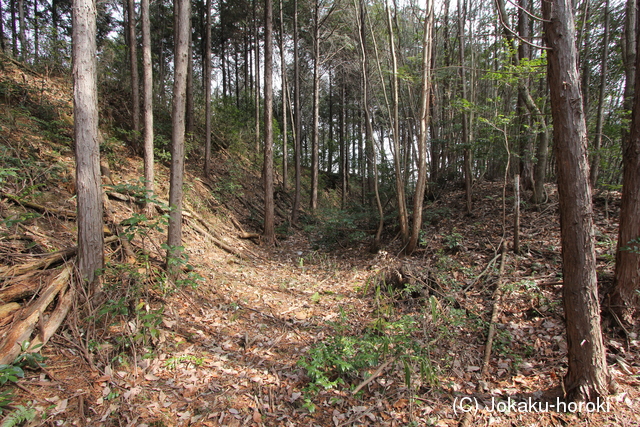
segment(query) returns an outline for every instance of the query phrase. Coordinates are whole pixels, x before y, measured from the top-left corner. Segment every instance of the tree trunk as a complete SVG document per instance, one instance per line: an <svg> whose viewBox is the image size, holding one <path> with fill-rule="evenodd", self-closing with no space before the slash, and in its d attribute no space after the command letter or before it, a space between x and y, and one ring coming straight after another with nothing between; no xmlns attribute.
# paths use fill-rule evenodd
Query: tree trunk
<svg viewBox="0 0 640 427"><path fill-rule="evenodd" d="M6 52L6 39L4 31L4 19L0 19L0 51L4 53ZM5 9L4 8L2 4L2 1L0 0L0 11Z"/></svg>
<svg viewBox="0 0 640 427"><path fill-rule="evenodd" d="M420 110L420 134L418 137L418 175L413 204L413 220L410 238L405 250L407 254L414 252L417 247L420 231L422 227L422 213L427 174L426 159L427 152L426 147L430 108L429 106L431 86L431 70L430 66L433 47L433 42L432 37L434 22L434 9L433 0L427 0L425 10L426 14L424 27L423 44L423 51L422 66L423 66L421 103Z"/></svg>
<svg viewBox="0 0 640 427"><path fill-rule="evenodd" d="M607 70L609 51L609 0L605 0L604 7L604 30L602 54L601 65L601 75L598 99L598 103L596 119L596 125L593 148L593 153L591 161L590 180L592 188L596 187L599 170L601 142L602 141L603 123L604 120L603 113L607 83Z"/></svg>
<svg viewBox="0 0 640 427"><path fill-rule="evenodd" d="M255 117L255 133L254 137L255 145L255 153L256 157L260 151L260 47L258 35L257 6L257 0L253 0L253 16L254 48L255 91L254 95Z"/></svg>
<svg viewBox="0 0 640 427"><path fill-rule="evenodd" d="M396 191L396 195L398 207L398 215L400 228L400 232L404 245L409 241L409 232L408 217L404 185L404 179L401 166L401 154L399 115L399 106L398 71L395 44L390 5L386 4L389 39L390 53L392 64L392 130L392 134L395 176Z"/></svg>
<svg viewBox="0 0 640 427"><path fill-rule="evenodd" d="M364 0L360 0L359 29L359 39L361 51L361 64L363 91L362 97L364 117L366 129L365 136L366 139L365 144L368 148L367 152L368 173L370 177L369 185L372 190L373 195L378 211L379 222L378 227L373 243L372 252L377 252L380 246L381 236L384 224L384 216L378 189L378 184L376 152L374 138L374 133L372 119L369 109L369 91L368 68L368 58L365 39L366 29L366 8Z"/></svg>
<svg viewBox="0 0 640 427"><path fill-rule="evenodd" d="M224 29L226 25L225 1L221 1L219 14L220 18L220 37L219 41L220 45L220 55L222 78L222 98L224 99L227 95L228 91L227 90L228 85L227 81L226 64L226 42Z"/></svg>
<svg viewBox="0 0 640 427"><path fill-rule="evenodd" d="M18 0L18 7L20 26L19 32L20 46L20 58L23 62L27 62L27 56L28 52L27 51L25 31L25 25L24 0Z"/></svg>
<svg viewBox="0 0 640 427"><path fill-rule="evenodd" d="M312 136L311 159L311 184L310 207L311 212L315 212L317 208L318 198L319 148L319 101L320 96L319 92L320 74L320 43L319 39L320 33L319 29L320 25L319 20L319 0L314 0L313 30L313 56L314 60L313 77L313 123Z"/></svg>
<svg viewBox="0 0 640 427"><path fill-rule="evenodd" d="M345 137L346 135L346 92L344 79L344 75L342 75L340 83L340 94L341 98L340 105L339 128L340 150L340 166L339 173L341 177L341 208L345 209L347 200L348 190L349 165L348 158L349 152Z"/></svg>
<svg viewBox="0 0 640 427"><path fill-rule="evenodd" d="M279 40L282 86L282 118L283 116L282 143L283 156L282 163L283 185L283 190L286 194L288 190L288 125L287 115L289 110L289 97L284 46L284 26L283 5L283 1L279 0L280 29L279 34Z"/></svg>
<svg viewBox="0 0 640 427"><path fill-rule="evenodd" d="M12 54L14 58L18 58L18 35L17 24L18 20L16 16L16 0L9 0L10 9L11 23L12 47Z"/></svg>
<svg viewBox="0 0 640 427"><path fill-rule="evenodd" d="M193 72L193 51L192 34L190 29L189 34L187 62L188 62L187 69L186 97L185 116L185 134L189 141L193 141L193 135L195 126L194 117L194 95Z"/></svg>
<svg viewBox="0 0 640 427"><path fill-rule="evenodd" d="M144 166L145 186L148 200L154 195L154 140L153 117L153 78L151 48L150 19L149 0L141 0L142 36L143 64L143 104L144 133L143 137L144 157ZM151 203L147 202L147 214L151 214Z"/></svg>
<svg viewBox="0 0 640 427"><path fill-rule="evenodd" d="M640 254L638 250L640 246L640 198L640 91L635 91L630 139L623 140L623 184L618 243L617 245L615 275L615 283L610 299L610 305L619 318L628 324L633 324L634 317L637 312L639 299L638 292L640 285ZM640 87L640 73L635 73L635 88ZM636 54L636 71L640 65L640 56ZM632 239L635 239L635 243L631 243ZM628 81L627 85L632 85Z"/></svg>
<svg viewBox="0 0 640 427"><path fill-rule="evenodd" d="M558 167L558 180L563 268L563 300L567 333L568 359L568 371L563 381L568 400L583 401L593 401L608 394L610 376L607 368L601 328L595 261L594 229L587 149L587 136L578 69L578 56L576 47L574 19L571 0L543 1L544 32L548 47L548 78L550 90L555 150Z"/></svg>
<svg viewBox="0 0 640 427"><path fill-rule="evenodd" d="M462 115L462 140L463 150L464 172L466 210L467 214L471 214L472 210L472 155L470 133L470 121L467 113L463 108ZM460 78L461 80L461 95L464 100L467 100L467 88L465 62L465 35L462 2L458 0L458 19L459 41Z"/></svg>
<svg viewBox="0 0 640 427"><path fill-rule="evenodd" d="M73 48L74 106L74 130L76 165L77 216L78 236L78 260L80 274L91 295L99 290L98 270L104 268L103 237L103 212L98 135L98 118L96 64L96 11L95 2L91 0L73 0Z"/></svg>
<svg viewBox="0 0 640 427"><path fill-rule="evenodd" d="M268 245L273 245L275 240L274 195L273 146L273 62L272 58L273 50L272 31L273 11L272 0L265 0L265 48L264 81L264 166L263 176L264 178L265 202L264 225L263 234L265 241Z"/></svg>
<svg viewBox="0 0 640 427"><path fill-rule="evenodd" d="M181 254L182 232L182 211L184 164L185 120L187 75L188 71L188 57L190 38L190 27L191 5L190 0L174 0L175 29L174 76L172 110L172 135L171 158L169 204L170 208L167 247L167 268L170 277L175 280L179 271L179 258Z"/></svg>
<svg viewBox="0 0 640 427"><path fill-rule="evenodd" d="M139 84L139 77L137 55L136 21L135 14L135 5L134 0L127 0L128 20L129 62L131 77L132 105L132 121L134 134L133 135L133 149L138 153L140 152L138 144L140 131L140 107Z"/></svg>
<svg viewBox="0 0 640 427"><path fill-rule="evenodd" d="M530 77L524 75L519 77L518 98L518 104L517 108L518 112L519 137L520 171L522 188L526 191L533 190L535 186L534 161L535 150L534 149L534 137L529 130L532 126L532 122L531 117L526 115L527 104L525 98L528 94L531 81ZM518 12L518 32L521 39L531 42L530 27L530 18L527 11L531 8L529 0L519 0L520 8ZM521 40L518 46L518 52L517 59L519 64L524 59L528 60L531 59L531 46Z"/></svg>
<svg viewBox="0 0 640 427"><path fill-rule="evenodd" d="M294 147L295 179L295 186L291 220L292 225L297 224L298 216L300 207L301 189L301 143L300 139L301 127L300 89L298 41L299 36L298 23L298 0L294 0L294 36L294 113L294 119L295 121L293 125Z"/></svg>
<svg viewBox="0 0 640 427"><path fill-rule="evenodd" d="M34 0L33 5L33 24L34 40L33 59L33 63L36 64L39 62L39 52L40 22L40 12L38 9L38 1ZM3 39L4 35L2 33L2 25L0 25L0 39ZM0 4L0 10L2 10L1 3Z"/></svg>
<svg viewBox="0 0 640 427"><path fill-rule="evenodd" d="M315 212L318 207L318 172L320 167L318 157L320 133L320 15L320 7L318 3L319 0L315 0L313 4L314 11L313 14L313 126L311 144L311 202L310 204L311 212Z"/></svg>
<svg viewBox="0 0 640 427"><path fill-rule="evenodd" d="M205 150L204 173L206 178L208 178L211 172L211 134L212 130L211 117L211 60L212 36L211 30L212 20L211 18L212 10L211 0L206 0L206 33L204 61L204 79L205 101Z"/></svg>

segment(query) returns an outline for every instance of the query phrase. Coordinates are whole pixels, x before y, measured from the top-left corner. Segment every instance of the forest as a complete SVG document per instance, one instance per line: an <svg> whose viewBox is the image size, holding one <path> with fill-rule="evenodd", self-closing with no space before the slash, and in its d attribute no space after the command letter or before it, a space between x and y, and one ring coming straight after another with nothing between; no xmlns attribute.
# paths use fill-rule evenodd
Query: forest
<svg viewBox="0 0 640 427"><path fill-rule="evenodd" d="M122 0L4 0L0 8L0 426L305 426L640 425L640 374L638 306L640 299L640 107L639 2L635 0L474 0L404 1L358 0Z"/></svg>

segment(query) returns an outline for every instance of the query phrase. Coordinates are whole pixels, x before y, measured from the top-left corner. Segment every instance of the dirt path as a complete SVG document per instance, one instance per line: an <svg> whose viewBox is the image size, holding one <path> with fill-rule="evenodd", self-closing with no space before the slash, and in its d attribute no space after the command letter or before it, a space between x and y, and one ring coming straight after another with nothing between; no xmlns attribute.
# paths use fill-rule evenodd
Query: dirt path
<svg viewBox="0 0 640 427"><path fill-rule="evenodd" d="M549 212L525 211L523 220L522 255L507 254L502 280L505 285L496 326L496 334L487 381L480 381L487 331L492 312L499 267L495 256L502 236L501 205L492 186L472 219L457 213L455 196L431 206L425 228L424 248L414 257L400 259L397 241L375 256L365 251L366 244L331 252L317 251L302 233L292 234L273 249L250 247L260 257L244 261L215 247L195 231L189 229L185 239L190 261L204 280L196 290L188 287L172 292L151 292L139 307L138 316L125 324L113 324L101 337L83 338L83 320L72 320L45 350L48 368L21 381L20 400L31 400L50 425L161 426L308 426L456 426L464 419L459 400L471 398L478 408L469 419L472 425L564 425L619 426L640 424L638 340L635 334L628 344L606 325L611 369L622 391L609 399L607 409L595 413L539 410L541 405L556 404L560 381L566 368L557 223ZM611 267L610 254L616 226L600 211L597 216L601 284L605 283ZM493 406L525 401L539 402L527 410L490 411ZM328 374L324 380L309 377L309 366ZM117 336L139 341L135 347L117 340ZM166 308L160 317L152 315L161 302ZM158 325L144 326L153 319L162 319Z"/></svg>

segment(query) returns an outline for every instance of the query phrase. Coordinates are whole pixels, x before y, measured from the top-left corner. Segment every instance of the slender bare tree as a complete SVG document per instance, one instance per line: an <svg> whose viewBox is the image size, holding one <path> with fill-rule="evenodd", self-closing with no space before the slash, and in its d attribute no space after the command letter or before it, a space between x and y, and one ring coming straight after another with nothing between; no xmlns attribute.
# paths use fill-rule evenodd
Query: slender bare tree
<svg viewBox="0 0 640 427"><path fill-rule="evenodd" d="M131 78L132 104L132 119L134 135L133 140L134 149L139 153L139 147L138 145L140 129L140 107L139 84L139 78L137 54L136 22L135 13L135 0L127 0L127 4L129 51L129 58Z"/></svg>
<svg viewBox="0 0 640 427"><path fill-rule="evenodd" d="M211 28L212 24L212 9L211 0L206 0L206 33L204 63L204 75L205 105L205 152L204 171L205 177L208 177L211 172L211 133L212 129L211 120L211 62L212 36Z"/></svg>
<svg viewBox="0 0 640 427"><path fill-rule="evenodd" d="M265 0L265 44L264 87L264 158L263 173L265 197L265 202L264 225L263 236L267 244L271 245L275 243L274 189L273 152L273 44L272 36L273 18L273 9L272 0Z"/></svg>
<svg viewBox="0 0 640 427"><path fill-rule="evenodd" d="M401 166L400 130L399 109L399 104L398 71L394 32L391 13L391 7L387 1L386 7L389 38L390 53L392 64L392 76L391 80L392 86L392 127L393 153L395 174L396 194L398 209L398 215L400 228L400 232L404 244L408 243L409 233L408 216L404 184L405 184Z"/></svg>
<svg viewBox="0 0 640 427"><path fill-rule="evenodd" d="M147 194L147 215L152 215L153 211L153 206L148 201L154 194L154 182L155 178L154 169L154 153L153 104L153 75L151 57L150 13L149 10L149 0L141 0L142 39L143 67L143 111L144 131L143 136L144 158L144 166L145 186Z"/></svg>
<svg viewBox="0 0 640 427"><path fill-rule="evenodd" d="M604 119L604 108L607 83L607 74L609 58L609 0L605 0L604 5L604 27L603 44L601 62L601 74L596 117L596 126L593 147L593 153L591 161L590 180L593 189L596 187L599 171L599 167L601 155L600 156Z"/></svg>
<svg viewBox="0 0 640 427"><path fill-rule="evenodd" d="M294 58L294 121L293 125L294 147L294 158L295 180L294 195L291 219L291 224L296 224L298 219L301 195L301 176L302 172L301 161L301 110L300 95L299 50L298 43L299 39L298 16L298 0L294 0L294 20L293 24Z"/></svg>
<svg viewBox="0 0 640 427"><path fill-rule="evenodd" d="M320 93L320 33L319 0L314 0L313 5L313 42L313 56L314 60L313 73L313 118L312 135L311 158L311 183L310 208L312 212L316 210L318 202L319 166L319 115Z"/></svg>
<svg viewBox="0 0 640 427"><path fill-rule="evenodd" d="M279 43L281 68L282 90L282 144L283 156L282 163L283 185L283 191L288 192L288 134L288 123L287 116L289 109L289 93L286 69L287 69L287 65L285 57L284 40L284 26L283 5L283 1L279 0L280 29L279 34Z"/></svg>
<svg viewBox="0 0 640 427"><path fill-rule="evenodd" d="M413 220L409 242L406 246L405 252L409 254L415 251L418 242L420 229L422 228L422 217L423 201L426 187L427 169L426 161L427 149L426 145L427 139L430 106L431 78L431 69L430 67L433 48L433 40L432 36L434 21L434 9L433 0L426 1L423 41L423 56L422 61L423 71L422 80L423 78L420 112L420 134L418 138L418 175L414 197L413 214Z"/></svg>

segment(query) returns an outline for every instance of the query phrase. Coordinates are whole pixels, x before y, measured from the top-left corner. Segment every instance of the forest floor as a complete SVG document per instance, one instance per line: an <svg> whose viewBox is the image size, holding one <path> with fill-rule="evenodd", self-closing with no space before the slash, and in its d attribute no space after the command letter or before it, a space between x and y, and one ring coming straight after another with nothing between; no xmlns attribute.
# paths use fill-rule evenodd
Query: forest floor
<svg viewBox="0 0 640 427"><path fill-rule="evenodd" d="M78 302L64 324L41 351L44 366L25 370L25 378L1 385L0 392L10 390L15 394L4 410L7 419L21 409L34 411L26 425L77 426L432 426L477 425L508 426L640 426L640 344L637 327L626 335L606 315L603 324L610 368L619 389L599 406L578 410L561 402L561 381L567 366L561 290L562 284L557 195L549 185L549 200L539 209L523 204L519 256L512 252L513 193L498 183L478 182L474 188L474 214L464 215L464 193L452 188L426 206L423 240L417 254L405 258L393 230L387 230L383 249L372 255L367 237L354 239L357 226L347 230L309 219L301 228L281 228L277 247L268 248L257 239L238 238L244 232L260 232L259 170L232 154L220 152L216 158L215 176L204 180L194 168L187 177L184 247L190 263L184 267L186 280L176 285L168 283L162 272L163 252L162 216L142 217L135 199L142 163L113 140L107 140L102 151L112 168L107 180L107 225L113 235L129 236L137 259L128 258L121 240L106 246L103 304L94 310ZM10 167L27 179L4 175L0 203L0 268L24 264L43 255L75 245L75 221L59 212L73 211L73 153L64 119L68 106L59 110L61 124L45 133L31 110L18 117L6 96L0 145L4 152L4 172ZM603 293L611 282L620 194L599 194L595 200L599 281ZM492 349L486 369L484 363L487 337L492 317L497 320ZM168 169L159 165L157 194L167 196ZM47 207L42 215L8 197L8 193ZM57 270L49 268L28 279L46 284ZM7 276L0 289L16 286ZM27 74L16 82L37 79ZM280 212L287 206L280 196Z"/></svg>

